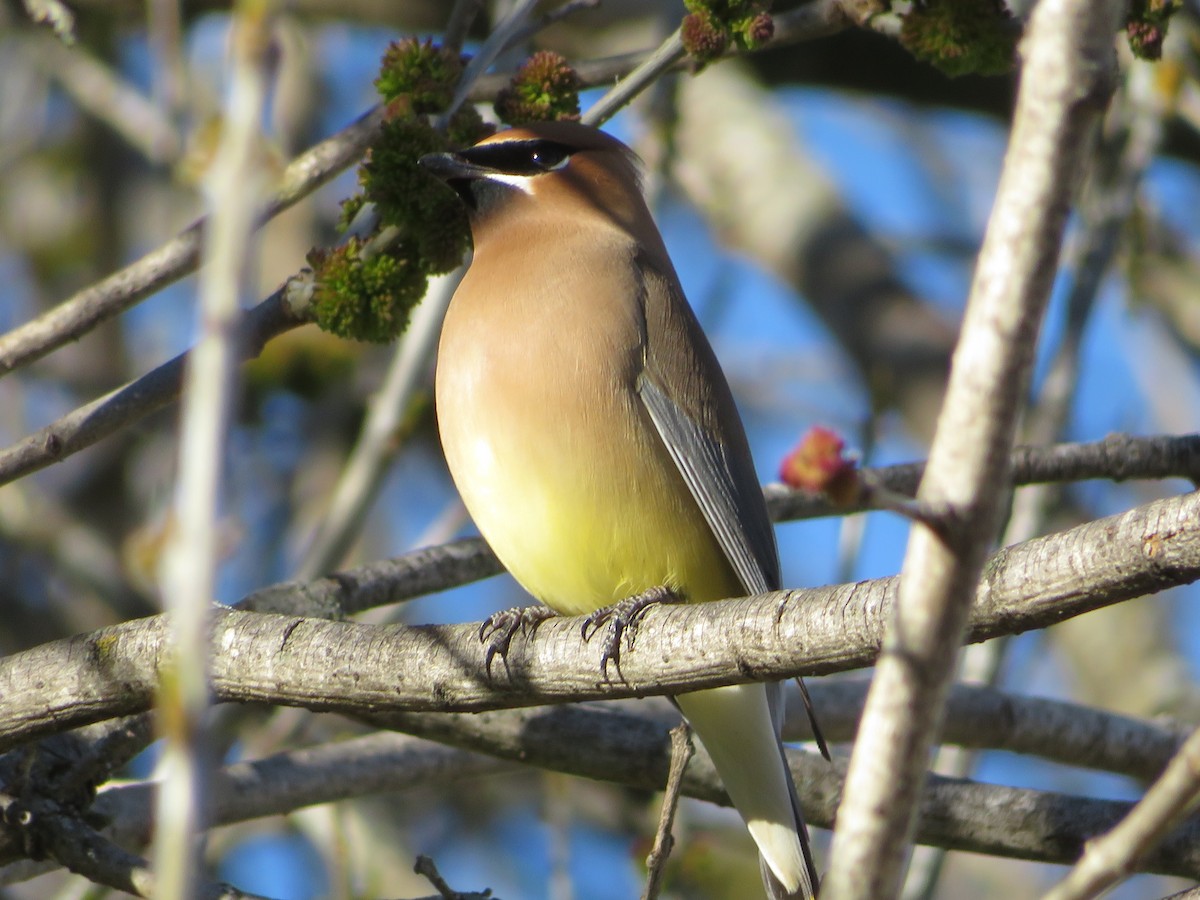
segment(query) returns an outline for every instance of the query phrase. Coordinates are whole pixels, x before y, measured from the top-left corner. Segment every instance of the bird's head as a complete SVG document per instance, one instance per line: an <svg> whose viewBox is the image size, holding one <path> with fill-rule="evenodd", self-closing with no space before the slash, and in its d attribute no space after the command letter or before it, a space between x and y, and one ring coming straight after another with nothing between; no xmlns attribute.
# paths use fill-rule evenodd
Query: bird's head
<svg viewBox="0 0 1200 900"><path fill-rule="evenodd" d="M562 216L576 220L597 214L628 230L647 214L642 196L636 157L624 144L600 130L578 123L545 121L500 132L464 150L422 156L420 166L452 187L466 203L477 240L481 230L495 222L530 215L542 219Z"/></svg>

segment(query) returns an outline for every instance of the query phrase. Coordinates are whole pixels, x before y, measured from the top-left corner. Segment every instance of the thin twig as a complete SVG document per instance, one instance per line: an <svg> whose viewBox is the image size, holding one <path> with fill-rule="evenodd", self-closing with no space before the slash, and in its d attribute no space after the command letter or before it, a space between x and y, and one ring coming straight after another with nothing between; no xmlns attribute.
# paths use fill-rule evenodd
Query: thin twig
<svg viewBox="0 0 1200 900"><path fill-rule="evenodd" d="M154 851L155 895L172 900L193 898L200 871L199 838L206 829L202 809L208 774L205 720L208 704L210 640L208 614L213 596L218 552L216 522L221 494L226 439L238 353L235 342L242 294L251 260L251 241L265 174L257 149L261 144L261 121L269 86L272 16L261 0L241 0L232 22L233 63L230 95L222 134L206 183L212 225L205 246L205 265L199 287L201 337L186 367L180 439L179 472L175 510L163 555L161 579L164 604L171 626L169 675L162 680L159 704L161 729L165 739L162 764L165 774L156 809Z"/></svg>
<svg viewBox="0 0 1200 900"><path fill-rule="evenodd" d="M467 98L474 83L492 64L524 26L526 21L536 7L538 0L516 0L506 18L495 26L485 43L469 61L449 106L437 118L434 126L440 130L444 129L453 115Z"/></svg>
<svg viewBox="0 0 1200 900"><path fill-rule="evenodd" d="M68 342L78 339L94 328L194 271L199 261L206 218L200 218L174 238L119 271L80 291L43 315L0 336L0 377L42 357ZM265 222L312 192L360 158L378 131L383 111L377 107L337 134L319 143L292 161L285 170L275 191L263 209L259 222Z"/></svg>
<svg viewBox="0 0 1200 900"><path fill-rule="evenodd" d="M57 39L40 33L29 35L35 50L31 55L45 74L57 81L71 98L83 109L109 126L131 146L153 163L171 164L181 156L183 141L172 124L150 100L112 69L80 46L66 47Z"/></svg>
<svg viewBox="0 0 1200 900"><path fill-rule="evenodd" d="M462 275L461 269L450 275L433 280L424 299L414 312L409 326L395 352L382 386L371 402L357 442L341 473L328 509L296 574L298 580L307 581L327 573L339 564L357 536L397 448L397 432L432 357L445 311Z"/></svg>
<svg viewBox="0 0 1200 900"><path fill-rule="evenodd" d="M1085 900L1098 896L1134 872L1139 861L1194 809L1200 793L1200 730L1196 730L1172 760L1167 769L1121 822L1106 834L1087 843L1081 858L1064 879L1045 895L1044 900Z"/></svg>
<svg viewBox="0 0 1200 900"><path fill-rule="evenodd" d="M600 125L666 71L681 61L685 55L680 32L677 28L652 54L588 109L581 119L585 124Z"/></svg>
<svg viewBox="0 0 1200 900"><path fill-rule="evenodd" d="M185 121L193 99L184 48L184 27L181 0L148 0L146 38L152 58L153 83L152 88L155 101L166 116L179 123Z"/></svg>
<svg viewBox="0 0 1200 900"><path fill-rule="evenodd" d="M414 867L414 872L423 876L428 879L438 892L438 897L442 900L490 900L492 893L490 889L486 889L480 892L460 892L451 888L441 875L432 859L424 855L418 855Z"/></svg>
<svg viewBox="0 0 1200 900"><path fill-rule="evenodd" d="M443 45L451 50L460 51L469 33L472 24L484 6L484 0L456 0L447 20L443 33Z"/></svg>
<svg viewBox="0 0 1200 900"><path fill-rule="evenodd" d="M0 452L0 486L13 481L67 458L125 427L141 420L176 400L180 393L184 370L193 350L177 356L137 379L73 411ZM286 288L282 288L240 316L236 343L244 360L258 356L267 340L307 322L287 301Z"/></svg>
<svg viewBox="0 0 1200 900"><path fill-rule="evenodd" d="M465 780L519 771L516 765L489 757L446 747L420 738L388 732L381 732L290 750L262 758L230 764L213 773L211 806L214 825L227 825L344 799L422 788L462 784ZM96 813L113 822L115 837L135 839L149 817L154 781L108 787L99 794L94 807Z"/></svg>
<svg viewBox="0 0 1200 900"><path fill-rule="evenodd" d="M597 8L603 0L567 0L560 5L545 12L538 20L527 25L515 33L509 43L510 46L517 46L531 38L546 28L575 14L580 11Z"/></svg>
<svg viewBox="0 0 1200 900"><path fill-rule="evenodd" d="M659 821L653 846L647 857L647 877L646 888L642 895L642 900L656 900L661 890L668 859L674 845L674 839L672 835L675 816L681 794L684 773L695 751L690 727L685 721L671 729L671 762L663 798Z"/></svg>

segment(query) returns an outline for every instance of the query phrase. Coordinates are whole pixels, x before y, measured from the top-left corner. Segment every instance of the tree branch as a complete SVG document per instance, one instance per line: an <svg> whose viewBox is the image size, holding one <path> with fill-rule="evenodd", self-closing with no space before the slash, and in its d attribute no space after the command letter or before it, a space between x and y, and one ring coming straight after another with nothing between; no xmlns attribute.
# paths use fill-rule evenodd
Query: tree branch
<svg viewBox="0 0 1200 900"><path fill-rule="evenodd" d="M945 743L973 750L998 750L1035 757L1069 766L1119 774L1146 783L1158 778L1186 740L1187 726L1133 718L1074 703L1019 695L991 688L958 684L952 687L947 699L945 724L939 738ZM808 685L822 729L831 741L847 743L855 739L869 683L858 678L817 681ZM798 690L789 692L785 735L786 740L813 740Z"/></svg>
<svg viewBox="0 0 1200 900"><path fill-rule="evenodd" d="M31 32L25 36L32 50L31 57L47 76L55 79L78 105L111 128L124 140L152 162L168 166L177 162L182 153L183 141L167 116L135 87L110 67L79 45L66 46L59 40L43 33Z"/></svg>
<svg viewBox="0 0 1200 900"><path fill-rule="evenodd" d="M44 356L194 271L199 260L203 230L208 219L201 217L165 244L119 271L86 288L39 317L0 336L0 377ZM259 224L266 222L355 163L376 137L383 120L383 108L377 105L344 129L313 147L289 163L275 192L263 213ZM842 12L842 0L822 0L807 7L776 17L776 36L768 48L824 37L850 25L852 20ZM602 86L630 74L656 51L646 51L603 60L581 62L576 67L584 86ZM491 101L511 81L512 73L502 73L478 79L467 98L474 102Z"/></svg>
<svg viewBox="0 0 1200 900"><path fill-rule="evenodd" d="M153 849L154 893L163 897L193 900L201 870L200 838L206 830L204 800L210 768L207 722L210 658L209 623L218 560L217 519L223 494L226 447L239 355L240 304L252 260L257 209L268 184L260 152L262 119L271 85L271 32L275 21L269 5L256 0L238 0L231 22L230 90L216 152L203 181L211 216L199 286L199 343L188 355L181 415L176 493L158 576L169 626L168 663L158 686L158 720L163 741L162 770L167 773L157 795Z"/></svg>
<svg viewBox="0 0 1200 900"><path fill-rule="evenodd" d="M0 336L0 377L47 354L70 341L77 340L92 329L194 271L199 261L207 217L201 217L169 241L117 272L82 290L39 317ZM312 147L289 164L259 218L260 225L314 191L359 159L376 136L383 119L382 108L376 107L336 134Z"/></svg>
<svg viewBox="0 0 1200 900"><path fill-rule="evenodd" d="M588 778L613 781L641 790L660 790L669 769L671 722L634 715L613 704L590 707L571 706L532 710L507 710L476 714L386 713L362 717L376 725L422 735L459 747ZM1061 864L1075 860L1088 840L1120 821L1133 804L942 778L931 774L920 798L916 838L922 842L954 849ZM842 791L844 763L829 764L816 754L791 750L787 753L807 821L823 828L832 826ZM1200 822L1193 818L1140 864L1144 870L1195 878L1200 871ZM700 746L683 779L683 792L688 796L728 806L728 800L707 755Z"/></svg>
<svg viewBox="0 0 1200 900"><path fill-rule="evenodd" d="M542 623L531 638L515 641L494 681L485 674L477 624L441 626L376 626L250 613L222 608L214 616L213 692L217 701L262 702L349 713L387 709L466 711L605 698L669 694L726 684L843 671L872 664L879 653L885 623L894 613L897 577L817 589L785 591L716 603L651 607L640 626L637 647L621 656L622 683L605 683L598 672L598 650L581 640L579 619L558 617ZM1200 579L1200 493L1161 501L1003 550L990 559L976 593L967 640L976 641L1042 627L1090 610ZM0 660L0 751L42 735L149 708L163 660L165 626L162 617L151 617L45 645Z"/></svg>
<svg viewBox="0 0 1200 900"><path fill-rule="evenodd" d="M1181 477L1195 483L1200 482L1200 435L1142 437L1125 434L1114 434L1094 442L1053 444L1048 446L1021 446L1013 448L1009 461L1011 485L1016 486L1104 479L1118 482L1132 479ZM791 489L778 483L765 485L764 492L774 521L786 521L868 511L880 508L869 502L836 505L824 496ZM924 461L863 470L864 479L894 493L914 497L926 469Z"/></svg>
<svg viewBox="0 0 1200 900"><path fill-rule="evenodd" d="M228 825L266 816L287 814L301 808L351 798L421 787L457 784L463 779L518 771L518 767L489 756L454 749L416 737L384 732L276 754L263 759L236 763L216 770L211 783L210 818L214 826ZM115 786L101 792L90 811L106 822L117 840L135 845L147 843L155 782Z"/></svg>
<svg viewBox="0 0 1200 900"><path fill-rule="evenodd" d="M73 411L0 452L0 485L6 484L60 461L165 407L179 396L185 367L192 351L187 351L135 380ZM293 311L285 298L286 288L282 288L242 315L236 336L242 360L256 357L268 340L308 321Z"/></svg>
<svg viewBox="0 0 1200 900"><path fill-rule="evenodd" d="M1162 775L1128 814L1107 833L1088 843L1069 875L1045 896L1045 900L1085 900L1098 896L1136 870L1139 860L1149 853L1194 807L1200 787L1200 732L1196 730L1181 748Z"/></svg>
<svg viewBox="0 0 1200 900"><path fill-rule="evenodd" d="M457 783L463 778L510 771L504 760L658 791L667 768L666 733L679 715L663 703L658 714L643 705L606 704L470 714L398 713L364 716L374 724L463 748L455 750L405 735L377 734L234 764L213 773L210 816L213 825L225 825L269 815L285 814L305 806L421 786ZM1029 752L1063 763L1150 777L1166 765L1183 737L1159 724L1132 720L1084 707L978 689L955 688L948 706L945 739L966 745ZM144 846L148 839L153 782L113 786L100 793L89 814L104 824L104 834L120 846ZM1031 804L1070 804L1072 799L1021 792L996 794L996 803L1019 799L1013 816L991 803L986 816L1005 819L1025 844L1043 840L1055 847L1087 839L1072 816L1036 823L1039 835L1026 835L1030 826L1023 815ZM816 709L831 740L851 741L866 690L865 682L840 682L810 684ZM830 785L831 770L809 753L792 757L808 810L817 824L828 825L837 800L836 780ZM724 803L719 782L705 759L698 770L689 767L691 795ZM0 861L18 860L25 854L20 828L0 829ZM948 798L956 822L975 822L980 814L963 807L974 794ZM796 739L807 720L799 707L798 691L792 691L789 739ZM0 873L0 882L8 883L46 870L20 863ZM949 824L942 822L942 836L953 834ZM1018 853L1011 838L1003 846Z"/></svg>
<svg viewBox="0 0 1200 900"><path fill-rule="evenodd" d="M1123 3L1098 4L1079 0L1047 0L1035 8L1024 47L1025 59L1012 135L994 207L983 244L919 501L955 510L958 524L942 534L916 522L913 527L901 576L900 593L887 634L850 767L822 895L828 900L867 900L895 895L901 885L903 862L930 751L987 546L995 539L1018 412L1032 363L1039 323L1050 291L1072 191L1084 164L1092 127L1101 109L1113 60L1113 36Z"/></svg>

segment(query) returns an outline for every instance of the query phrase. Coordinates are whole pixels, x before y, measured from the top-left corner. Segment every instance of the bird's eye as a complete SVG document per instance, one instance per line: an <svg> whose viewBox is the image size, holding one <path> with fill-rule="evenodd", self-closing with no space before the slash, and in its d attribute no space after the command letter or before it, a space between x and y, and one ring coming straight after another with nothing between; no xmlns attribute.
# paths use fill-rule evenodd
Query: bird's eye
<svg viewBox="0 0 1200 900"><path fill-rule="evenodd" d="M571 155L565 147L548 142L538 142L531 147L529 154L529 161L535 169L543 171L550 171L560 168L565 165Z"/></svg>
<svg viewBox="0 0 1200 900"><path fill-rule="evenodd" d="M561 169L569 162L573 151L570 147L550 140L540 139L500 141L484 143L460 152L459 157L473 164L500 174L521 177L531 177Z"/></svg>

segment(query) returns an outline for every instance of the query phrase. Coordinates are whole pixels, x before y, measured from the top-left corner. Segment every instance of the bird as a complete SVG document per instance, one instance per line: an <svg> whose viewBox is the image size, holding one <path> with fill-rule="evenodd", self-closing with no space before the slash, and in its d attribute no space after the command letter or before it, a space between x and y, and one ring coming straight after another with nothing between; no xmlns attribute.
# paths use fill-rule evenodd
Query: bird
<svg viewBox="0 0 1200 900"><path fill-rule="evenodd" d="M435 375L436 418L447 466L468 512L498 558L524 590L559 615L590 615L662 589L685 602L704 602L779 589L781 580L775 539L740 417L723 371L691 308L642 192L638 161L630 148L601 130L576 122L540 122L498 132L463 150L424 155L418 164L454 189L466 206L474 253L444 317ZM673 698L712 760L731 800L758 846L764 886L771 900L814 897L820 882L780 737L782 685L753 683L684 693Z"/></svg>

